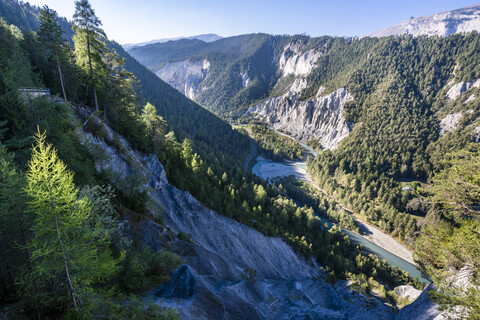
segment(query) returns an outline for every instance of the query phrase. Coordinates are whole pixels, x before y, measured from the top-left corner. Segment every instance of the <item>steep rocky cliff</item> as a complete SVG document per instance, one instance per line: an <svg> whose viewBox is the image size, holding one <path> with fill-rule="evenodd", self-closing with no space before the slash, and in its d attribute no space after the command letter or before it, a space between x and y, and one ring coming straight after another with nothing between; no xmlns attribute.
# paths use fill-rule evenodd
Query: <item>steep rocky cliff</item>
<svg viewBox="0 0 480 320"><path fill-rule="evenodd" d="M312 71L318 59L321 55L321 53L313 49L305 51L302 45L298 43L293 42L288 44L284 49L279 61L279 68L282 72L283 77L284 76L292 74L296 76L301 75L305 75Z"/></svg>
<svg viewBox="0 0 480 320"><path fill-rule="evenodd" d="M193 99L202 91L199 85L208 75L208 71L210 64L207 60L203 59L203 60L194 61L186 60L174 62L169 62L160 68L155 73L159 78L168 83L189 98Z"/></svg>
<svg viewBox="0 0 480 320"><path fill-rule="evenodd" d="M262 120L277 130L287 131L295 137L302 140L318 139L323 147L327 149L335 149L339 142L349 134L350 130L349 126L344 116L344 106L346 102L353 100L353 97L346 88L340 88L331 93L326 95L322 95L323 88L320 89L315 98L303 101L298 99L302 89L306 87L307 83L304 78L298 78L292 85L289 91L282 96L271 98L259 104L248 109L248 113Z"/></svg>
<svg viewBox="0 0 480 320"><path fill-rule="evenodd" d="M267 237L255 230L207 209L187 192L179 190L168 183L164 169L156 157L152 155L143 155L133 150L121 136L122 152L111 146L102 139L83 133L85 143L90 143L104 150L107 158L97 164L97 170L109 170L114 181L132 174L131 163L135 163L136 170L146 177L148 182L144 187L148 191L152 201L153 212L162 212L165 226L161 226L151 220L147 220L137 226L137 231L145 243L154 248L163 248L162 239L159 235L164 227L176 233L183 232L191 239L191 247L184 255L186 264L177 271L173 281L154 291L150 297L168 306L177 308L183 319L296 319L301 318L324 319L393 319L395 314L378 300L365 297L347 287L345 282L339 282L334 285L328 283L323 279L323 275L314 261L306 261L281 239ZM106 140L113 138L113 132L105 126Z"/></svg>
<svg viewBox="0 0 480 320"><path fill-rule="evenodd" d="M460 9L448 11L429 16L416 18L412 17L398 24L371 34L369 36L380 37L394 35L410 34L416 36L424 35L433 36L447 36L452 34L461 32L480 31L480 4Z"/></svg>

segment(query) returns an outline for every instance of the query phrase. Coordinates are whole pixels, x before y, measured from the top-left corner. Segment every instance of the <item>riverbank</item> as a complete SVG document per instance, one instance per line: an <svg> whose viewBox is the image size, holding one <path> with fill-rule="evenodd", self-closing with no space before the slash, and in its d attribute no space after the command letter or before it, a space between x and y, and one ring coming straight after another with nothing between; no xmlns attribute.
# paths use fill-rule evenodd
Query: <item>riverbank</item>
<svg viewBox="0 0 480 320"><path fill-rule="evenodd" d="M328 197L331 198L328 194L311 180L306 171L305 162L292 162L294 161L276 162L260 157L256 157L257 161L252 168L251 172L265 180L269 179L271 181L277 178L293 175L298 179L305 181L320 191ZM339 204L344 210L351 214L360 230L360 236L388 252L413 265L416 266L411 251L404 245L378 228L363 221L357 215L347 208Z"/></svg>

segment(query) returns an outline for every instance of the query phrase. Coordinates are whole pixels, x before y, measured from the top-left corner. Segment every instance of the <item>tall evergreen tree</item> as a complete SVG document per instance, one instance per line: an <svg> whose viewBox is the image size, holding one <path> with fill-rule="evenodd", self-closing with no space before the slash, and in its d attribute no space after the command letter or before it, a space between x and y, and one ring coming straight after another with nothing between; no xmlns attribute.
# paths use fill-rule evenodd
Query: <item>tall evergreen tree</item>
<svg viewBox="0 0 480 320"><path fill-rule="evenodd" d="M60 82L63 96L64 100L67 101L64 83L62 70L60 62L60 52L64 45L65 41L62 36L63 32L60 27L58 23L58 17L56 11L51 9L50 10L48 6L44 6L42 10L39 18L40 22L38 33L40 40L47 50L49 55L53 54L57 67Z"/></svg>
<svg viewBox="0 0 480 320"><path fill-rule="evenodd" d="M99 18L97 17L88 0L75 1L75 12L73 18L73 26L75 33L74 37L75 51L78 61L82 66L86 64L89 72L91 85L92 85L95 105L97 112L99 108L94 75L94 65L100 66L103 64L102 57L106 47L105 44L106 35L102 28L100 27L102 24Z"/></svg>
<svg viewBox="0 0 480 320"><path fill-rule="evenodd" d="M92 208L90 201L86 198L79 198L77 190L73 182L73 175L58 157L55 149L45 142L45 134L36 133L37 142L33 149L31 160L28 165L26 192L29 198L28 205L35 216L32 227L33 235L26 246L32 252L33 271L27 272L24 287L31 287L34 279L40 291L36 293L50 299L41 299L55 306L65 305L72 307L78 312L88 308L88 298L91 294L95 283L112 275L116 270L117 261L112 258L108 239L100 225L91 226L87 222Z"/></svg>
<svg viewBox="0 0 480 320"><path fill-rule="evenodd" d="M11 298L16 295L16 289L14 285L21 269L23 265L28 265L28 252L18 249L19 245L23 247L26 243L29 224L32 220L27 217L25 210L25 198L22 191L24 184L24 177L16 167L13 160L13 154L8 152L0 141L0 294L0 300ZM0 129L0 138L1 138L3 129ZM3 122L0 127L5 123Z"/></svg>
<svg viewBox="0 0 480 320"><path fill-rule="evenodd" d="M122 109L122 112L137 114L137 104L134 86L136 80L134 75L124 68L125 62L125 58L123 58L117 53L115 49L106 49L104 53L104 74L103 78L104 94L104 118L107 118L107 111L110 108L115 109L115 107Z"/></svg>
<svg viewBox="0 0 480 320"><path fill-rule="evenodd" d="M167 128L167 123L162 117L158 115L155 107L151 104L147 102L147 103L143 109L142 113L141 118L145 125L146 129L146 135L153 145L154 150L158 151L163 143Z"/></svg>

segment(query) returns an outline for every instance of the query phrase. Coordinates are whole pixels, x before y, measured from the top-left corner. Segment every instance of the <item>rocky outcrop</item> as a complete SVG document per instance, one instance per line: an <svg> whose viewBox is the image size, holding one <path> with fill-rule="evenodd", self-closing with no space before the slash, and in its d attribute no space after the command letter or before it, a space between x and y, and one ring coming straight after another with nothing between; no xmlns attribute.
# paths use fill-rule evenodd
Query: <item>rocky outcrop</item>
<svg viewBox="0 0 480 320"><path fill-rule="evenodd" d="M371 34L369 36L377 37L381 37L393 35L400 35L407 34L417 36L423 35L434 36L447 36L456 33L464 33L472 31L480 31L480 4L468 7L436 14L431 16L427 16L416 18L412 17L398 24Z"/></svg>
<svg viewBox="0 0 480 320"><path fill-rule="evenodd" d="M408 305L401 309L396 318L398 320L413 320L411 319L420 320L440 320L445 318L441 315L441 311L438 310L438 306L429 298L428 292L433 290L437 290L433 284L430 284L424 288L424 289L417 299L412 303Z"/></svg>
<svg viewBox="0 0 480 320"><path fill-rule="evenodd" d="M242 83L242 85L244 88L247 87L250 81L250 79L247 72L243 73L241 73Z"/></svg>
<svg viewBox="0 0 480 320"><path fill-rule="evenodd" d="M446 132L454 131L456 129L459 122L462 117L462 113L460 112L458 113L450 114L441 119L439 126L440 130L440 135L445 135Z"/></svg>
<svg viewBox="0 0 480 320"><path fill-rule="evenodd" d="M472 114L473 110L471 109L464 112L460 112L446 115L445 117L440 120L439 127L439 132L442 136L449 132L453 131L457 129L460 122L460 121L464 115L464 113L467 114Z"/></svg>
<svg viewBox="0 0 480 320"><path fill-rule="evenodd" d="M471 134L471 138L473 142L478 143L480 143L480 127L475 127L472 132Z"/></svg>
<svg viewBox="0 0 480 320"><path fill-rule="evenodd" d="M198 84L208 76L208 70L210 67L210 62L204 59L196 61L186 60L174 62L168 62L154 73L164 81L168 83L182 93L191 99L194 99L202 90Z"/></svg>
<svg viewBox="0 0 480 320"><path fill-rule="evenodd" d="M422 291L417 289L410 285L402 285L404 286L399 286L395 288L394 289L395 294L401 298L406 298L410 301L412 302L416 300L420 295Z"/></svg>
<svg viewBox="0 0 480 320"><path fill-rule="evenodd" d="M461 82L453 85L447 92L447 97L452 100L454 100L461 96L461 95L469 89L473 87L480 87L480 80L476 79L473 80L469 82Z"/></svg>
<svg viewBox="0 0 480 320"><path fill-rule="evenodd" d="M175 273L172 280L164 285L162 287L155 291L154 295L161 298L168 299L178 298L185 299L193 297L196 292L196 278L193 273L191 269L188 265L182 265Z"/></svg>
<svg viewBox="0 0 480 320"><path fill-rule="evenodd" d="M374 298L365 297L347 287L345 281L332 285L323 280L323 274L314 261L307 261L281 239L268 237L253 229L206 208L187 192L179 190L168 183L163 167L154 155L143 155L131 149L127 141L120 137L122 152L110 146L101 139L84 133L83 142L100 147L105 151L106 159L97 165L98 170L108 170L113 180L124 178L133 172L129 164L134 162L137 172L145 176L147 182L143 187L150 195L152 212L163 212L163 218L166 228L176 233L182 232L190 237L192 249L184 258L186 264L179 269L174 276L173 280L152 293L151 297L166 306L176 308L183 319L305 319L393 319L394 315L391 309ZM151 248L162 248L161 238L154 238L160 228L165 228L149 220L135 227ZM111 133L107 128L106 137Z"/></svg>
<svg viewBox="0 0 480 320"><path fill-rule="evenodd" d="M341 88L327 95L322 96L322 87L315 98L303 102L298 99L299 93L306 85L306 80L302 78L298 78L291 87L290 91L283 96L271 98L257 105L250 108L247 112L262 120L275 129L287 131L295 137L302 140L318 139L323 147L327 149L333 149L337 147L338 143L348 135L350 131L349 126L344 116L344 106L346 102L353 100L353 96L348 92L346 88Z"/></svg>
<svg viewBox="0 0 480 320"><path fill-rule="evenodd" d="M321 55L321 53L312 49L307 51L303 51L303 46L299 43L289 43L284 49L284 51L280 58L279 63L279 69L282 70L283 76L292 74L296 76L305 75L311 72L315 66L318 59Z"/></svg>

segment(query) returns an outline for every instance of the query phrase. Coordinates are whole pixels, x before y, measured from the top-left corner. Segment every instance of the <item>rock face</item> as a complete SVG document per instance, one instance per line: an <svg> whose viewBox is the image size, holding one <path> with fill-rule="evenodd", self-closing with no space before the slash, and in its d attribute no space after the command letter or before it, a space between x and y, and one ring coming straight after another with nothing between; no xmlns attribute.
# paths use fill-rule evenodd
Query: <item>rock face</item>
<svg viewBox="0 0 480 320"><path fill-rule="evenodd" d="M306 88L306 80L300 78L295 81L289 92L282 96L271 98L264 102L250 108L247 112L254 115L276 129L287 131L300 140L318 139L323 147L327 149L332 149L336 148L339 142L348 135L350 131L349 126L344 117L344 106L346 102L353 100L353 96L348 92L346 88L341 88L327 95L304 101L298 100L301 89ZM319 90L320 95L323 90Z"/></svg>
<svg viewBox="0 0 480 320"><path fill-rule="evenodd" d="M155 292L154 295L161 298L168 299L178 298L185 299L193 297L196 292L196 278L188 265L182 265L175 273L172 280L164 285Z"/></svg>
<svg viewBox="0 0 480 320"><path fill-rule="evenodd" d="M459 122L462 117L462 113L460 112L458 113L450 114L441 119L439 126L440 128L440 134L444 136L446 132L454 131L456 129Z"/></svg>
<svg viewBox="0 0 480 320"><path fill-rule="evenodd" d="M415 18L412 17L398 24L371 34L372 37L381 37L393 35L399 35L408 34L416 36L424 35L433 36L435 35L444 37L455 33L475 31L480 31L480 4L468 7L440 13L430 16Z"/></svg>
<svg viewBox="0 0 480 320"><path fill-rule="evenodd" d="M202 60L194 61L186 60L167 63L157 71L154 73L160 78L191 99L194 99L201 91L199 84L203 80L208 76L208 71L210 64L207 60Z"/></svg>
<svg viewBox="0 0 480 320"><path fill-rule="evenodd" d="M469 89L473 87L480 87L480 80L476 79L473 80L469 82L462 82L455 84L448 90L447 95L449 99L454 100L461 96L461 95Z"/></svg>
<svg viewBox="0 0 480 320"><path fill-rule="evenodd" d="M429 298L428 292L432 290L436 290L436 288L433 284L429 284L422 292L416 300L412 304L408 305L401 309L396 318L398 320L413 320L411 319L420 320L440 320L445 318L441 315L441 311L438 310L438 306Z"/></svg>
<svg viewBox="0 0 480 320"><path fill-rule="evenodd" d="M282 70L284 76L292 74L296 76L301 75L305 75L312 71L318 59L322 54L312 49L302 53L302 46L298 43L290 43L284 48L284 52L280 58L279 65L280 70Z"/></svg>
<svg viewBox="0 0 480 320"><path fill-rule="evenodd" d="M420 295L422 291L417 289L410 285L404 285L394 288L395 295L396 294L402 298L407 298L411 301L415 301Z"/></svg>
<svg viewBox="0 0 480 320"><path fill-rule="evenodd" d="M164 169L155 155L143 155L131 149L127 141L120 137L123 153L119 153L116 149L107 145L104 141L84 133L84 143L91 143L104 149L108 159L97 165L98 170L110 170L113 179L122 178L132 173L128 163L135 162L137 169L146 177L148 182L144 187L149 193L153 206L163 211L164 224L174 232L183 232L189 236L193 243L191 252L184 257L186 264L177 271L173 280L155 291L151 298L159 297L157 301L167 306L176 308L183 319L366 319L393 319L394 315L391 309L387 307L374 298L367 298L347 288L345 282L339 282L333 286L324 281L320 272L314 261L306 261L281 239L268 237L253 229L206 208L188 193L177 189L168 183ZM138 231L152 248L161 248L162 244L160 239L155 240L155 222L139 224Z"/></svg>

